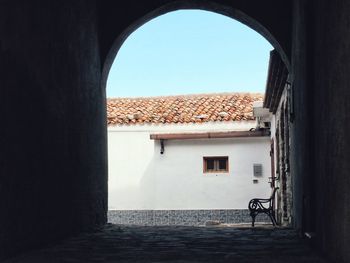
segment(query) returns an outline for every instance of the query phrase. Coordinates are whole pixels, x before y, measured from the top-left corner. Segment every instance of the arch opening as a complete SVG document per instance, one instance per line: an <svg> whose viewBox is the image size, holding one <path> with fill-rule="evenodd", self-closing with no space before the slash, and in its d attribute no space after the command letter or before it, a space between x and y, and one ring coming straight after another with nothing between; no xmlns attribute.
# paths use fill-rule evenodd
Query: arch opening
<svg viewBox="0 0 350 263"><path fill-rule="evenodd" d="M118 47L118 50L113 52L116 54L124 41L125 41L126 37L130 35L130 27L129 29L125 31L123 36L119 37L115 44L116 46L113 47ZM161 154L164 153L164 140L160 140L159 148L160 147L163 149L160 149ZM266 140L267 149L271 148L270 147L270 139ZM172 142L167 142L168 146L172 144ZM155 144L155 148L158 149L158 144ZM192 147L197 144L195 143L190 146ZM135 116L132 116L131 119L136 118ZM254 179L253 182L258 181L257 179ZM268 158L267 163L270 163L270 161ZM104 85L106 85L106 81L104 81ZM181 155L179 154L181 153L177 153L177 156ZM137 26L134 25L134 29L136 27L137 29ZM128 34L125 34L125 32L128 32ZM223 11L220 13L224 13ZM124 138L125 140L128 138ZM226 143L227 144L228 144L227 140ZM204 164L204 160L203 158L203 162ZM241 15L240 12L239 14ZM128 118L130 119L129 116ZM169 10L168 12L170 12ZM166 11L165 13L167 13ZM217 11L216 13L218 13ZM147 210L146 208L145 210ZM106 71L106 68L105 69Z"/></svg>

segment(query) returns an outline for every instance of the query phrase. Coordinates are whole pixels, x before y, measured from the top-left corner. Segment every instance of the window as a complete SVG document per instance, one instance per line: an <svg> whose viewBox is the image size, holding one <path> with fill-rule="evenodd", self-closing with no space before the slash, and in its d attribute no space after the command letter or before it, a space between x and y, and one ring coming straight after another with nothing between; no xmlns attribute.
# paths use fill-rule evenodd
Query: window
<svg viewBox="0 0 350 263"><path fill-rule="evenodd" d="M226 156L224 157L203 157L203 172L206 173L210 173L227 172L229 171L228 166L228 157Z"/></svg>

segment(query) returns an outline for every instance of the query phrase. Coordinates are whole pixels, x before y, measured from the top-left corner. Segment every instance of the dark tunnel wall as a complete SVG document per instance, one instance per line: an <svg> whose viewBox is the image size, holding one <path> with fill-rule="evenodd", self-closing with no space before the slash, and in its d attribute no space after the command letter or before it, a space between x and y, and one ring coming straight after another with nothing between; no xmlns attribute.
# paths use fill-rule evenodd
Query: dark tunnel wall
<svg viewBox="0 0 350 263"><path fill-rule="evenodd" d="M0 258L38 245L42 245L80 231L87 230L106 222L107 197L106 152L105 91L100 88L101 62L99 56L96 21L97 17L94 1L0 1L0 109L1 115L0 144Z"/></svg>
<svg viewBox="0 0 350 263"><path fill-rule="evenodd" d="M325 251L332 255L335 262L350 262L350 142L349 132L350 128L350 85L350 2L341 0L331 1L322 0L315 3L312 24L313 36L312 62L315 68L310 74L312 78L312 83L314 98L313 113L314 149L315 168L314 166L315 197L314 201L317 205L315 216L316 232L318 236L317 243Z"/></svg>
<svg viewBox="0 0 350 263"><path fill-rule="evenodd" d="M292 61L295 115L295 120L292 126L292 161L294 173L294 206L296 217L296 227L312 234L312 243L334 262L350 262L350 178L349 174L350 164L350 142L349 138L350 120L350 103L348 102L350 95L349 83L350 79L350 2L341 0L331 1L324 0L316 1L295 0L294 5L294 15Z"/></svg>

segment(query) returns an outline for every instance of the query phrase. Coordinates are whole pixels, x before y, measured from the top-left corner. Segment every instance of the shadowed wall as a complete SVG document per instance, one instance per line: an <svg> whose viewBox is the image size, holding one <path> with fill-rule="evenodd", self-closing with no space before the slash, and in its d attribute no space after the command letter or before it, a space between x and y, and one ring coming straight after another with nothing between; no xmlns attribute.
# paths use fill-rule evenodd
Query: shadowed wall
<svg viewBox="0 0 350 263"><path fill-rule="evenodd" d="M292 60L293 86L294 92L295 120L292 126L292 170L294 170L294 200L295 226L314 235L313 244L335 262L350 262L350 194L349 190L350 184L349 170L350 166L350 143L348 133L350 122L350 105L348 101L350 94L349 85L350 73L350 3L346 1L307 1L296 0L294 4L294 14Z"/></svg>
<svg viewBox="0 0 350 263"><path fill-rule="evenodd" d="M62 238L69 235L106 223L107 196L106 153L105 91L100 88L101 63L99 55L96 22L96 9L93 1L0 1L0 102L1 121L0 138L0 211L0 257Z"/></svg>

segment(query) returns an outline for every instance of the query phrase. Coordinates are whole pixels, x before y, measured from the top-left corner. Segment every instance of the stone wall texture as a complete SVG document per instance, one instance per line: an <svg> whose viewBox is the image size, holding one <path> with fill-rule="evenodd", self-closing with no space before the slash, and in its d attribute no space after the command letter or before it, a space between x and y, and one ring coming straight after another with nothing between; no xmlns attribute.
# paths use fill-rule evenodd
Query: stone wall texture
<svg viewBox="0 0 350 263"><path fill-rule="evenodd" d="M231 210L224 209L226 210L108 210L108 222L116 224L134 225L157 226L161 226L165 225L169 226L174 225L201 226L212 223L231 224L251 223L251 218L248 209L241 209ZM259 214L256 218L256 223L271 223L270 219L264 214Z"/></svg>

